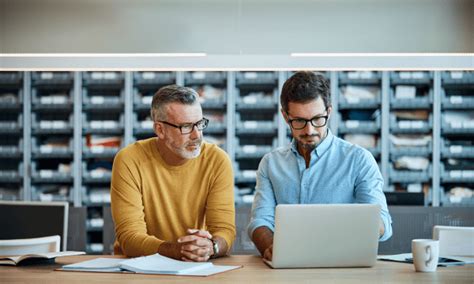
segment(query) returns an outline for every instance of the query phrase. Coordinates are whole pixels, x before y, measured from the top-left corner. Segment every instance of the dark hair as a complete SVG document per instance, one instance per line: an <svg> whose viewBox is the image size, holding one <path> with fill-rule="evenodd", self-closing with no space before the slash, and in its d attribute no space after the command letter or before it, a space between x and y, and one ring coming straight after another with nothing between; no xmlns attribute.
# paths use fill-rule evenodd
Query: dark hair
<svg viewBox="0 0 474 284"><path fill-rule="evenodd" d="M321 97L324 103L326 108L331 106L330 86L328 80L320 73L316 73L309 71L299 71L294 74L284 83L280 99L281 106L285 112L288 112L288 106L290 102L305 103Z"/></svg>
<svg viewBox="0 0 474 284"><path fill-rule="evenodd" d="M198 96L197 92L194 89L186 87L175 85L169 85L161 88L155 93L152 100L151 109L151 116L154 121L161 120L167 120L166 113L164 108L167 104L171 103L176 102L183 104L191 105L197 102Z"/></svg>

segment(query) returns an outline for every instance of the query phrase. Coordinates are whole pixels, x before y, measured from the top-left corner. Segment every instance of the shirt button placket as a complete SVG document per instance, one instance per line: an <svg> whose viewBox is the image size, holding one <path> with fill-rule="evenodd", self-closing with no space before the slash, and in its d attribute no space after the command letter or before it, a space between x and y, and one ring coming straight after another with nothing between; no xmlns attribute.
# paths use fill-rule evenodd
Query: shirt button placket
<svg viewBox="0 0 474 284"><path fill-rule="evenodd" d="M306 167L304 159L301 156L298 162L299 162L299 169L301 174L300 189L299 203L302 204L304 204L306 193Z"/></svg>
<svg viewBox="0 0 474 284"><path fill-rule="evenodd" d="M300 199L300 203L303 204L305 203L307 187L306 189L306 174L307 170L305 169L303 172L301 182L301 190Z"/></svg>

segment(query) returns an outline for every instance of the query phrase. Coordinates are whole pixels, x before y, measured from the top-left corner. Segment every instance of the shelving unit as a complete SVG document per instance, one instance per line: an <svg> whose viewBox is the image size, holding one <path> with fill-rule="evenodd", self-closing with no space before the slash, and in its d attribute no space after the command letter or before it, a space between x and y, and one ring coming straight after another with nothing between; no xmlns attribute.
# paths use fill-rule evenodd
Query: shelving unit
<svg viewBox="0 0 474 284"><path fill-rule="evenodd" d="M253 201L256 175L258 165L266 150L271 149L277 146L278 132L278 97L279 89L278 78L278 73L274 72L236 72L235 99L235 137L233 137L234 151L235 160L234 165L236 188L236 202L245 203L249 203Z"/></svg>
<svg viewBox="0 0 474 284"><path fill-rule="evenodd" d="M381 147L381 116L380 107L382 98L381 91L381 80L382 82L381 72L373 72L369 71L359 72L342 72L338 74L337 98L337 111L333 117L338 120L338 127L337 131L340 137L352 143L365 148L371 152L374 157L380 164Z"/></svg>
<svg viewBox="0 0 474 284"><path fill-rule="evenodd" d="M86 228L87 232L87 244L86 251L90 253L104 253L103 238L104 215L102 211L103 205L110 204L110 184L113 159L118 150L124 145L125 115L125 74L121 72L87 72L83 74L82 87L82 151L83 149L81 168L82 176L83 204L88 207Z"/></svg>
<svg viewBox="0 0 474 284"><path fill-rule="evenodd" d="M441 145L440 202L445 206L474 205L474 198L469 195L467 188L474 188L474 84L474 73L450 72L443 72L441 76Z"/></svg>
<svg viewBox="0 0 474 284"><path fill-rule="evenodd" d="M253 199L256 169L263 155L277 147L286 145L290 140L290 131L280 114L279 97L283 83L293 73L284 71L234 72L184 72L180 71L138 72L0 72L0 200L67 200L74 206L88 207L88 252L95 253L108 252L111 248L103 246L103 208L110 204L110 171L115 154L126 145L134 141L154 136L150 114L151 97L160 87L171 84L179 84L195 88L200 95L204 116L212 121L204 133L205 139L222 147L229 155L233 163L236 184L235 195L237 204L251 203ZM474 205L474 199L464 188L474 189L474 126L474 72L391 72L387 71L339 72L323 72L330 81L332 94L333 114L329 124L334 134L367 148L378 162L385 180L385 191L425 191L425 204L435 206ZM404 157L424 159L425 168L409 169L401 167Z"/></svg>
<svg viewBox="0 0 474 284"><path fill-rule="evenodd" d="M23 129L23 79L23 74L19 72L8 72L0 74L0 134L2 137L0 144L0 199L7 200L12 200L21 199L24 193L22 181L23 177L23 150L24 148L22 131Z"/></svg>
<svg viewBox="0 0 474 284"><path fill-rule="evenodd" d="M73 145L74 141L73 134L74 123L73 104L74 95L73 88L73 72L33 72L31 78L31 199L38 201L66 201L73 202Z"/></svg>
<svg viewBox="0 0 474 284"><path fill-rule="evenodd" d="M390 151L389 182L390 191L415 192L413 193L424 192L425 196L425 204L432 202L432 188L430 182L433 175L432 167L433 137L432 133L433 129L433 76L432 72L404 72L392 72L390 75L390 89L389 93L390 101L390 143L389 147Z"/></svg>

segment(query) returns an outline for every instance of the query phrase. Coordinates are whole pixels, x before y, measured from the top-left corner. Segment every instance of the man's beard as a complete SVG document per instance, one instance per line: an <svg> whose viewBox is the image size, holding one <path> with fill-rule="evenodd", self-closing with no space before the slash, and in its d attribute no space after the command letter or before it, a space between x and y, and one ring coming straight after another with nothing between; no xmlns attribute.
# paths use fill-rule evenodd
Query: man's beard
<svg viewBox="0 0 474 284"><path fill-rule="evenodd" d="M318 146L322 139L321 140L321 135L318 133L311 135L301 135L297 137L300 139L296 139L299 146L301 148L312 151L313 150ZM305 138L309 138L310 137L319 137L319 141L305 142L304 141Z"/></svg>
<svg viewBox="0 0 474 284"><path fill-rule="evenodd" d="M195 139L197 140L190 141L186 143L182 146L180 147L176 147L170 143L167 147L174 149L178 155L185 159L192 159L196 158L200 155L202 142L202 139ZM192 145L196 147L194 150L188 150L187 147Z"/></svg>

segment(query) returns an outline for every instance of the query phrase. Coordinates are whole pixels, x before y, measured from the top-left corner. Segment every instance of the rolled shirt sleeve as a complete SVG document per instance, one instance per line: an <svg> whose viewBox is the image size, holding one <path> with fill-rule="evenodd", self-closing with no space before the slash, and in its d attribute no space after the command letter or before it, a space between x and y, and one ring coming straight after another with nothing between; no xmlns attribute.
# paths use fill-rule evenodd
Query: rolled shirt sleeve
<svg viewBox="0 0 474 284"><path fill-rule="evenodd" d="M388 208L383 190L384 181L380 172L377 164L371 153L365 149L361 149L363 154L360 155L361 161L357 163L357 167L360 167L359 174L356 178L355 183L355 199L357 203L362 203L379 204L381 207L381 218L384 224L384 233L379 240L382 241L388 240L392 235L391 217L389 213Z"/></svg>
<svg viewBox="0 0 474 284"><path fill-rule="evenodd" d="M250 222L248 226L248 233L251 240L252 238L253 232L259 227L265 226L274 232L275 220L275 208L277 204L275 197L274 191L270 180L268 176L268 154L262 158L256 175L256 190L254 200L251 211L251 217Z"/></svg>

